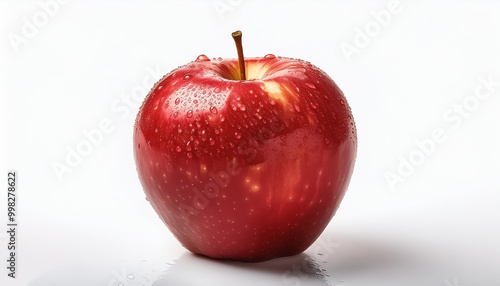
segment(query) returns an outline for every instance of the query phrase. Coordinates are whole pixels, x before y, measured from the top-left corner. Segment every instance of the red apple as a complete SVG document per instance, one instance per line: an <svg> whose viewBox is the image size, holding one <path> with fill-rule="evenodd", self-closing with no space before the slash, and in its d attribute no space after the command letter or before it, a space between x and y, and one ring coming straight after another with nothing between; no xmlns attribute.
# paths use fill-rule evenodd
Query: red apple
<svg viewBox="0 0 500 286"><path fill-rule="evenodd" d="M353 170L357 147L356 129L350 109L342 92L326 73L306 61L269 55L259 58L244 58L239 44L239 59L210 59L202 54L194 61L169 73L155 85L146 98L137 116L134 134L134 152L138 173L147 198L160 217L185 248L193 252L215 258L254 262L301 253L313 243L325 228L337 210L347 188Z"/></svg>

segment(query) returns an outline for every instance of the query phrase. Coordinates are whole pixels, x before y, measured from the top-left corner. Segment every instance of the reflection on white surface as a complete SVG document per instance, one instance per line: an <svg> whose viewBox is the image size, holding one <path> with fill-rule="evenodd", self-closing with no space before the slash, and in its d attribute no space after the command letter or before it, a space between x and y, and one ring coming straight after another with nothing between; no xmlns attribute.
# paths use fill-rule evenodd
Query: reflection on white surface
<svg viewBox="0 0 500 286"><path fill-rule="evenodd" d="M153 286L177 285L181 286L188 285L295 285L320 285L324 286L328 285L332 285L327 279L327 272L309 256L305 254L282 258L260 263L245 263L214 260L189 253L184 253L167 272L165 276L154 283Z"/></svg>

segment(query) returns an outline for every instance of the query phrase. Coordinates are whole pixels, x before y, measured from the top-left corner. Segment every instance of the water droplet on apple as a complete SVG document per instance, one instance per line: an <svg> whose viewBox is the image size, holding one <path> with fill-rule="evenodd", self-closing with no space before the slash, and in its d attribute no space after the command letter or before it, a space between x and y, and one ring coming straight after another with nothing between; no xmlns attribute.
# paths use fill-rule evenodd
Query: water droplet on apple
<svg viewBox="0 0 500 286"><path fill-rule="evenodd" d="M270 102L271 105L275 105L275 101L271 99Z"/></svg>
<svg viewBox="0 0 500 286"><path fill-rule="evenodd" d="M201 92L202 94L206 94L206 90L202 90Z"/></svg>
<svg viewBox="0 0 500 286"><path fill-rule="evenodd" d="M176 152L181 152L182 150L183 149L179 146L176 147Z"/></svg>
<svg viewBox="0 0 500 286"><path fill-rule="evenodd" d="M186 144L186 148L184 148L188 151L191 151L191 146L190 145L191 141L188 141Z"/></svg>
<svg viewBox="0 0 500 286"><path fill-rule="evenodd" d="M324 142L327 146L328 145L330 144L330 140L326 138L324 138Z"/></svg>
<svg viewBox="0 0 500 286"><path fill-rule="evenodd" d="M274 59L277 57L273 54L268 54L264 56L264 58L269 59Z"/></svg>
<svg viewBox="0 0 500 286"><path fill-rule="evenodd" d="M218 61L222 61L223 59L220 57L217 58Z"/></svg>
<svg viewBox="0 0 500 286"><path fill-rule="evenodd" d="M215 144L215 140L212 138L210 138L209 141L210 145L214 146L213 145Z"/></svg>
<svg viewBox="0 0 500 286"><path fill-rule="evenodd" d="M185 76L184 74L184 79L186 80L190 79L191 75L190 74L186 74Z"/></svg>
<svg viewBox="0 0 500 286"><path fill-rule="evenodd" d="M135 278L136 277L132 274L130 274L125 277L130 280L131 280Z"/></svg>
<svg viewBox="0 0 500 286"><path fill-rule="evenodd" d="M196 62L210 61L210 60L206 55L202 54L203 55L199 55L196 60Z"/></svg>
<svg viewBox="0 0 500 286"><path fill-rule="evenodd" d="M235 138L238 139L242 138L241 137L241 134L237 132L235 134Z"/></svg>
<svg viewBox="0 0 500 286"><path fill-rule="evenodd" d="M215 106L211 106L210 108L210 112L213 114L217 114L218 111L216 107Z"/></svg>
<svg viewBox="0 0 500 286"><path fill-rule="evenodd" d="M297 105L294 106L296 111L299 112L300 112L300 108L299 105L295 104Z"/></svg>
<svg viewBox="0 0 500 286"><path fill-rule="evenodd" d="M173 118L177 118L178 114L178 113L176 110L173 114Z"/></svg>
<svg viewBox="0 0 500 286"><path fill-rule="evenodd" d="M180 102L180 98L176 98L174 102L177 106Z"/></svg>
<svg viewBox="0 0 500 286"><path fill-rule="evenodd" d="M243 105L241 105L240 108L241 111L245 111L246 109L247 108Z"/></svg>
<svg viewBox="0 0 500 286"><path fill-rule="evenodd" d="M222 90L218 87L216 87L214 90L215 93L218 93Z"/></svg>
<svg viewBox="0 0 500 286"><path fill-rule="evenodd" d="M341 106L342 105L346 104L345 103L344 100L340 99Z"/></svg>
<svg viewBox="0 0 500 286"><path fill-rule="evenodd" d="M158 133L158 128L156 128L155 131L155 133Z"/></svg>
<svg viewBox="0 0 500 286"><path fill-rule="evenodd" d="M196 100L193 100L194 105L195 104L198 104L198 100L194 99Z"/></svg>
<svg viewBox="0 0 500 286"><path fill-rule="evenodd" d="M160 90L164 87L160 85L158 88L158 90Z"/></svg>
<svg viewBox="0 0 500 286"><path fill-rule="evenodd" d="M193 115L193 111L191 110L189 111L188 111L186 115L187 115L188 118L191 118Z"/></svg>
<svg viewBox="0 0 500 286"><path fill-rule="evenodd" d="M305 85L312 89L316 89L315 85L311 83L307 82L306 84L305 82Z"/></svg>
<svg viewBox="0 0 500 286"><path fill-rule="evenodd" d="M192 158L192 156L191 152L187 152L187 154L186 154L188 158Z"/></svg>
<svg viewBox="0 0 500 286"><path fill-rule="evenodd" d="M315 104L311 102L310 104L313 109L316 109L317 107Z"/></svg>
<svg viewBox="0 0 500 286"><path fill-rule="evenodd" d="M178 130L177 130L180 135L183 131L182 128L178 128Z"/></svg>

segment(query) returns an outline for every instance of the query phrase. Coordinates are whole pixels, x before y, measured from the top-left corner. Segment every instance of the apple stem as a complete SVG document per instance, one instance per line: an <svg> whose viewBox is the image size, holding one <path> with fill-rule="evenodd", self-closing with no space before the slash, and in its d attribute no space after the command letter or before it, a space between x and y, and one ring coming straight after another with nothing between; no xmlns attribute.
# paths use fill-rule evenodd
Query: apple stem
<svg viewBox="0 0 500 286"><path fill-rule="evenodd" d="M237 50L240 72L240 76L241 80L246 80L245 65L243 52L242 41L242 32L238 30L232 33L232 36L235 42Z"/></svg>

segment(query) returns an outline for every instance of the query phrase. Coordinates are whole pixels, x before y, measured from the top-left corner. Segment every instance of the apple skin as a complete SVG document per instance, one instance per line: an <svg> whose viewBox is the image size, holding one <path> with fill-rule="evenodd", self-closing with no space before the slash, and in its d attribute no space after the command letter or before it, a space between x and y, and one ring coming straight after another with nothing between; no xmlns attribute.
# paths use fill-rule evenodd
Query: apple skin
<svg viewBox="0 0 500 286"><path fill-rule="evenodd" d="M137 116L134 131L134 153L138 174L147 198L159 216L184 247L194 253L220 259L256 262L302 253L317 239L334 215L345 193L353 170L357 148L357 134L351 111L341 90L325 72L305 61L268 55L261 58L245 58L247 80L240 80L237 59L209 59L202 54L198 59L169 73L155 85L146 98Z"/></svg>

